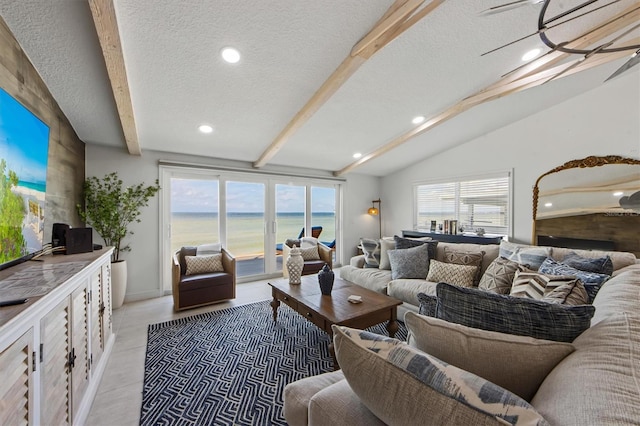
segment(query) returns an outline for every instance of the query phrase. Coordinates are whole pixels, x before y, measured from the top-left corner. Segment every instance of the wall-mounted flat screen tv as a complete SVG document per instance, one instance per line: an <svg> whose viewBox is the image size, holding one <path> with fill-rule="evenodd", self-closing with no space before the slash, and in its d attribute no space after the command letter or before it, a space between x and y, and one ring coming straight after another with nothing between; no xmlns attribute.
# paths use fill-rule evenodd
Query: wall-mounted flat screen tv
<svg viewBox="0 0 640 426"><path fill-rule="evenodd" d="M49 127L4 90L0 88L0 270L30 258L43 247L45 199L49 138Z"/></svg>

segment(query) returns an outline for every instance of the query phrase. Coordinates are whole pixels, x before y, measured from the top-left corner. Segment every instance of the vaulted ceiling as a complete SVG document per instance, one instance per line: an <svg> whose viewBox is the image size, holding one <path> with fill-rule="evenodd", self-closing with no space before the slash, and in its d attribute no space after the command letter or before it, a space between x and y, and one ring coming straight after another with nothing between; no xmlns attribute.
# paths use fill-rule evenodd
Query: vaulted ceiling
<svg viewBox="0 0 640 426"><path fill-rule="evenodd" d="M630 58L631 51L612 56L594 54L559 78L545 82L581 57L551 52L527 71L552 70L525 81L526 72L500 77L525 63L520 56L534 48L550 51L536 35L482 57L481 54L536 31L541 4L530 0L525 6L493 14L479 13L507 1L495 0L405 1L379 0L273 0L269 1L229 0L89 0L0 0L0 12L83 141L127 149L134 155L154 150L246 161L258 167L278 165L328 170L340 175L353 172L382 176L547 108L600 85ZM595 1L580 13L602 8L546 31L555 42L576 40L590 49L617 38L616 44L639 44L640 3L636 0ZM583 1L550 1L547 17L568 11ZM221 60L220 50L230 45L241 52L241 61L232 65ZM117 97L129 102L129 110L117 109L111 82L115 82ZM599 37L592 30L616 16L621 16ZM639 79L640 66L618 78ZM204 123L214 126L211 134L201 134L197 128ZM421 125L410 122L416 116L427 117ZM117 33L110 18L109 7L116 19ZM352 155L358 151L364 155L358 162ZM539 66L549 58L555 62Z"/></svg>

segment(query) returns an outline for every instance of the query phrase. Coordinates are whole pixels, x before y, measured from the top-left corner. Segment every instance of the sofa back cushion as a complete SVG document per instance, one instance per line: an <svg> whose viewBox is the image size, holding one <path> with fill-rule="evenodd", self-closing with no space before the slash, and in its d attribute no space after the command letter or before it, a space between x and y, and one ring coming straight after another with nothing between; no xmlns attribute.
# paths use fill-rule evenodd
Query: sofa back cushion
<svg viewBox="0 0 640 426"><path fill-rule="evenodd" d="M640 371L640 315L621 312L606 317L586 331L573 342L576 351L569 355L554 368L541 385L531 403L551 424L564 425L637 425L640 420L640 386L638 380Z"/></svg>
<svg viewBox="0 0 640 426"><path fill-rule="evenodd" d="M417 314L410 311L405 314L405 323L409 331L409 344L443 361L484 378L510 391L528 401L532 399L543 380L548 374L561 360L574 351L574 347L568 343L558 342L511 335L472 328Z"/></svg>

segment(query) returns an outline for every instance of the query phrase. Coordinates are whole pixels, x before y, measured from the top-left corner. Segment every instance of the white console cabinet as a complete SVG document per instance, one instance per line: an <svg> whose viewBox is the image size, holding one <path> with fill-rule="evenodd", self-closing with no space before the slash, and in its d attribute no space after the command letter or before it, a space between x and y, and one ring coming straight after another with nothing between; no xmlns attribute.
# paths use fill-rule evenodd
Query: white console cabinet
<svg viewBox="0 0 640 426"><path fill-rule="evenodd" d="M46 425L84 424L113 345L110 273L111 248L83 254L47 256L41 261L30 261L0 272L0 300L6 299L8 294L24 292L27 303L0 308L0 425Z"/></svg>

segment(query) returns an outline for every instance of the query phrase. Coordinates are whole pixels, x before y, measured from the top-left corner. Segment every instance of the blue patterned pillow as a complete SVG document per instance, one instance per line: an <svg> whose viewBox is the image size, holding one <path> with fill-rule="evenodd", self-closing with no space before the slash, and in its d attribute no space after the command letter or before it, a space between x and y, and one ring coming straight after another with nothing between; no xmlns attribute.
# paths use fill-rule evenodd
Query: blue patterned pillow
<svg viewBox="0 0 640 426"><path fill-rule="evenodd" d="M421 279L425 280L429 271L429 249L427 245L421 245L412 248L391 250L387 251L391 265L392 279Z"/></svg>
<svg viewBox="0 0 640 426"><path fill-rule="evenodd" d="M590 326L591 319L595 312L595 307L591 305L573 305L553 304L533 299L508 296L487 292L479 289L458 287L443 283L438 283L436 288L437 298L437 307L436 318L474 328L542 339L565 342L571 342Z"/></svg>
<svg viewBox="0 0 640 426"><path fill-rule="evenodd" d="M551 258L547 258L542 264L539 269L539 272L551 275L573 275L580 279L584 285L589 297L589 303L593 303L593 301L603 283L611 277L608 275L582 271L560 262L558 262Z"/></svg>
<svg viewBox="0 0 640 426"><path fill-rule="evenodd" d="M449 364L397 340L360 330L337 326L333 326L336 356L345 377L353 391L374 414L387 424L413 424L421 422L414 417L419 414L421 419L431 424L484 424L491 422L515 425L548 425L547 421L526 401L514 394L478 376ZM389 395L394 395L393 401L389 401Z"/></svg>
<svg viewBox="0 0 640 426"><path fill-rule="evenodd" d="M503 240L500 244L499 256L503 257L523 265L527 265L528 268L536 271L547 257L551 256L551 247L530 246L522 245L508 242Z"/></svg>
<svg viewBox="0 0 640 426"><path fill-rule="evenodd" d="M589 258L581 256L574 252L571 252L563 258L561 262L576 269L587 272L609 275L613 275L613 263L609 255L598 258Z"/></svg>

